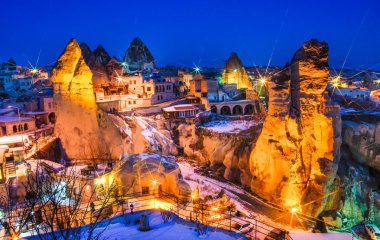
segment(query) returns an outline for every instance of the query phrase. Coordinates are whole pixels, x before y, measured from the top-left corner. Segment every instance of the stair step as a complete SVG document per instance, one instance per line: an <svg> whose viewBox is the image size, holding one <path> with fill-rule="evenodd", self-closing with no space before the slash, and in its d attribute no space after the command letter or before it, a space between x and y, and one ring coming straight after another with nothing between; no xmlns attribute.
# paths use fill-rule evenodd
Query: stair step
<svg viewBox="0 0 380 240"><path fill-rule="evenodd" d="M6 170L8 178L11 178L16 177L16 167L14 162L6 162Z"/></svg>

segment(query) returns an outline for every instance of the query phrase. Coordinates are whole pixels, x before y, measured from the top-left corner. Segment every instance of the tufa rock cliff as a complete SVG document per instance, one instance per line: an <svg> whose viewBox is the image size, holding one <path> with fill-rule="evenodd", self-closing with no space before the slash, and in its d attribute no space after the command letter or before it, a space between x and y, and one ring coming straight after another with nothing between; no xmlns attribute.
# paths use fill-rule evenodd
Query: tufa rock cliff
<svg viewBox="0 0 380 240"><path fill-rule="evenodd" d="M340 156L339 150L341 142L339 106L332 104L324 91L327 85L329 73L328 58L328 47L326 43L314 40L305 43L295 54L290 66L285 66L283 70L273 76L267 84L269 95L268 114L263 125L262 131L250 156L250 170L252 174L251 187L252 191L269 200L285 207L292 207L301 208L304 213L316 215L323 209L327 200L325 196L329 193L335 177Z"/></svg>
<svg viewBox="0 0 380 240"><path fill-rule="evenodd" d="M237 88L240 89L244 88L247 89L252 89L252 86L247 73L242 62L239 58L235 52L232 52L229 58L226 62L224 66L222 77L222 80L224 84L237 84Z"/></svg>
<svg viewBox="0 0 380 240"><path fill-rule="evenodd" d="M92 72L85 62L81 49L76 41L73 38L67 45L60 57L59 57L53 70L51 79L54 85L54 99L57 109L56 114L57 118L54 131L57 137L61 140L62 146L67 158L71 160L109 160L119 158L123 151L124 145L123 140L119 132L112 122L105 113L98 109L95 99L92 78Z"/></svg>
<svg viewBox="0 0 380 240"><path fill-rule="evenodd" d="M92 72L93 78L92 76L93 85L95 89L99 89L102 86L108 86L110 78L106 70L106 66L111 59L111 58L102 45L98 45L98 47L92 52L91 50L86 43L84 43L84 42L80 44L80 49L81 47L83 57L87 65L88 65Z"/></svg>
<svg viewBox="0 0 380 240"><path fill-rule="evenodd" d="M124 57L124 61L128 63L128 65L131 70L138 69L142 69L144 64L151 63L155 66L155 62L154 58L148 48L142 41L140 38L137 37L132 40L126 52Z"/></svg>

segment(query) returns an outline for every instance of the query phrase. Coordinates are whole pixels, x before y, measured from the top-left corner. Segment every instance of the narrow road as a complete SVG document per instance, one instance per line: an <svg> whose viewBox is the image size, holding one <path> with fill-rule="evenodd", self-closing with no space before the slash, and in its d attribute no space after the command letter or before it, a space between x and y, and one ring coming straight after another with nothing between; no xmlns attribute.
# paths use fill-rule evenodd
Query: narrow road
<svg viewBox="0 0 380 240"><path fill-rule="evenodd" d="M316 221L296 213L292 213L289 211L285 211L273 205L268 203L246 191L239 186L226 182L222 182L194 172L194 168L190 164L186 162L177 162L180 166L181 170L185 170L182 172L190 172L197 179L207 182L220 188L224 190L228 196L243 205L246 210L246 212L250 212L252 216L250 217L258 217L261 221L265 222L270 225L278 226L287 229L291 229L307 231L311 230L314 226ZM264 220L261 216L267 217Z"/></svg>

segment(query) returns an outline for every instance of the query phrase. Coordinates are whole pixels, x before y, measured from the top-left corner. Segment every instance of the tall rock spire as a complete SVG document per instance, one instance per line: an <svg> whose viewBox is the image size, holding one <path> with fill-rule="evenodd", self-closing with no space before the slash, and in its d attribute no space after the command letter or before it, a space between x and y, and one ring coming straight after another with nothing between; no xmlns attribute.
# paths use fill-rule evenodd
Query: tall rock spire
<svg viewBox="0 0 380 240"><path fill-rule="evenodd" d="M134 69L143 69L145 63L146 64L153 64L154 68L155 66L155 61L153 56L146 45L144 44L140 38L137 37L132 40L126 52L124 57L124 61L128 63L129 68Z"/></svg>
<svg viewBox="0 0 380 240"><path fill-rule="evenodd" d="M333 181L335 177L340 156L341 133L340 126L340 112L339 106L332 104L324 93L326 88L329 74L328 61L328 47L326 43L314 40L304 43L294 56L291 65L286 67L281 71L273 76L267 87L269 92L268 115L265 120L261 134L250 157L250 168L252 175L251 189L263 197L289 208L295 207L304 213L315 215L319 213L325 205Z"/></svg>
<svg viewBox="0 0 380 240"><path fill-rule="evenodd" d="M123 143L122 139L117 129L105 113L98 108L96 103L92 81L92 72L85 62L82 54L81 49L75 39L72 39L67 45L65 49L59 58L53 70L51 79L54 85L54 100L57 108L56 113L57 118L54 130L56 136L60 139L67 158L73 160L90 160L92 161L118 158L122 152L120 147Z"/></svg>
<svg viewBox="0 0 380 240"><path fill-rule="evenodd" d="M240 89L252 89L252 85L251 84L247 73L242 62L239 58L237 54L234 52L232 52L229 58L225 63L222 76L222 80L224 84L237 84L237 88Z"/></svg>

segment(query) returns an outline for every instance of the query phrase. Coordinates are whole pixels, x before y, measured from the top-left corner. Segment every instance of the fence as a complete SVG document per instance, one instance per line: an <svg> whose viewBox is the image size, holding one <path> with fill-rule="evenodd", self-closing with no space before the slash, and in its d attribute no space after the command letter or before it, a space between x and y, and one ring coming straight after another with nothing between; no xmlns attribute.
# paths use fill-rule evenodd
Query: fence
<svg viewBox="0 0 380 240"><path fill-rule="evenodd" d="M19 208L10 214L1 221L3 229L0 233L0 237L12 237L20 235L20 233L27 233L30 235L38 235L36 229L46 222L54 220L54 224L50 223L49 230L58 231L68 231L68 229L79 228L89 224L96 224L103 220L112 218L124 214L138 211L151 210L155 209L169 211L176 215L180 218L189 221L199 223L205 225L239 233L250 239L290 239L286 232L276 228L256 219L242 216L237 216L230 206L223 206L217 214L213 211L211 206L200 201L190 199L186 197L182 197L161 191L157 192L151 191L147 193L133 193L111 199L106 202L97 202L82 204L74 213L70 207L62 206L57 214L57 209L43 208L43 216L33 211L29 211L34 215L24 216L18 212L23 208ZM16 226L24 221L24 226L18 226L19 230L4 228L4 221L9 226ZM74 221L69 221L68 217L75 217Z"/></svg>

